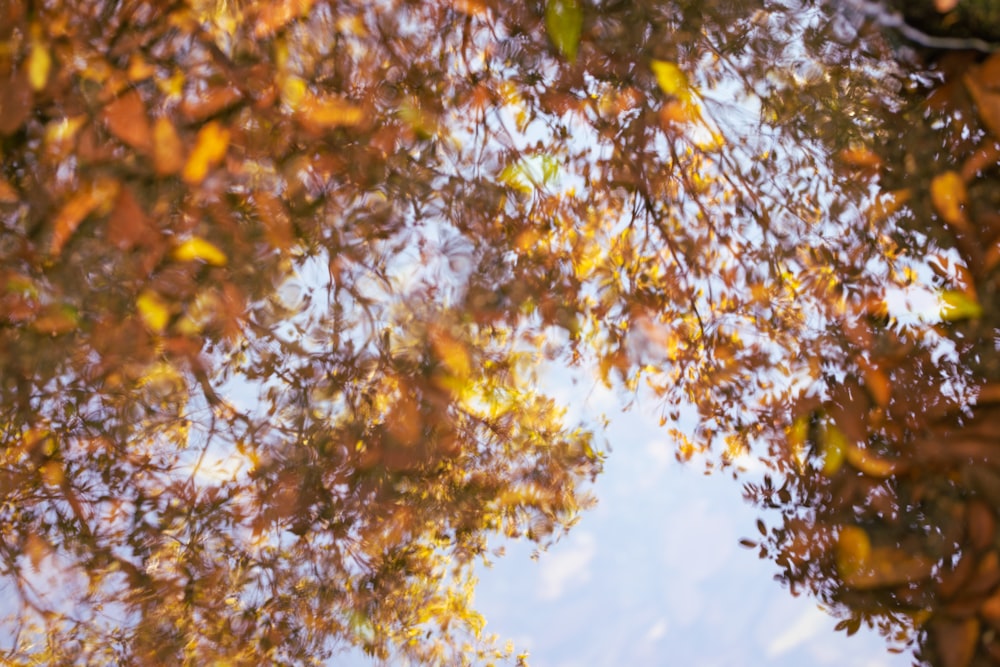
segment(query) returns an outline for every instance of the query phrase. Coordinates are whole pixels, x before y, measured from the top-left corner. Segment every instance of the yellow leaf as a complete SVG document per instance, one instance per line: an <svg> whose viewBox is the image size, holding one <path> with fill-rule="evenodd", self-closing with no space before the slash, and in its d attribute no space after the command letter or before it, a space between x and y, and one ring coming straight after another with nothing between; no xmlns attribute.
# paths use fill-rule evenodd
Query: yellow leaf
<svg viewBox="0 0 1000 667"><path fill-rule="evenodd" d="M147 290L139 295L136 300L136 306L140 316L148 328L154 332L161 334L169 322L171 314L171 310L168 304L164 302L160 296L154 292Z"/></svg>
<svg viewBox="0 0 1000 667"><path fill-rule="evenodd" d="M838 536L835 553L836 565L838 573L842 579L849 579L862 570L868 567L871 556L872 548L869 536L864 529L857 526L843 526Z"/></svg>
<svg viewBox="0 0 1000 667"><path fill-rule="evenodd" d="M661 90L666 94L677 98L683 101L689 100L691 96L691 86L686 75L676 63L658 60L652 60L651 69Z"/></svg>
<svg viewBox="0 0 1000 667"><path fill-rule="evenodd" d="M308 92L307 84L302 78L292 75L282 77L280 91L282 102L292 109L297 110L305 99Z"/></svg>
<svg viewBox="0 0 1000 667"><path fill-rule="evenodd" d="M940 317L943 322L950 322L980 318L983 313L982 307L975 296L963 291L953 290L945 290L938 295L941 302Z"/></svg>
<svg viewBox="0 0 1000 667"><path fill-rule="evenodd" d="M182 179L189 184L197 184L204 180L209 170L222 161L226 154L230 135L229 130L216 121L212 121L201 128L198 133L194 147L182 171Z"/></svg>
<svg viewBox="0 0 1000 667"><path fill-rule="evenodd" d="M830 477L840 469L844 461L847 442L843 433L832 421L828 421L823 425L820 442L823 461L822 473Z"/></svg>
<svg viewBox="0 0 1000 667"><path fill-rule="evenodd" d="M31 30L33 34L32 44L27 63L28 79L33 90L40 91L46 87L51 70L52 60L50 53L41 39L39 26L33 25Z"/></svg>
<svg viewBox="0 0 1000 667"><path fill-rule="evenodd" d="M432 338L432 343L438 357L444 366L456 376L460 378L467 378L471 371L471 366L467 351L463 345L448 335L442 332Z"/></svg>
<svg viewBox="0 0 1000 667"><path fill-rule="evenodd" d="M903 472L907 467L906 462L898 459L894 460L882 457L870 451L862 449L854 445L848 445L845 451L845 459L856 469L870 477L884 479Z"/></svg>
<svg viewBox="0 0 1000 667"><path fill-rule="evenodd" d="M331 128L357 125L362 121L364 116L362 108L338 97L330 96L318 97L306 92L298 106L299 118L308 124L322 128Z"/></svg>
<svg viewBox="0 0 1000 667"><path fill-rule="evenodd" d="M199 237L195 237L186 240L176 247L174 249L171 254L172 258L178 261L203 261L208 264L215 266L225 266L228 260L226 254L216 246L208 241Z"/></svg>
<svg viewBox="0 0 1000 667"><path fill-rule="evenodd" d="M809 431L809 417L805 415L797 417L792 425L787 430L787 440L789 451L798 466L802 464Z"/></svg>
<svg viewBox="0 0 1000 667"><path fill-rule="evenodd" d="M57 460L50 460L41 466L39 471L43 481L47 486L54 487L60 486L64 480L64 472L62 467Z"/></svg>
<svg viewBox="0 0 1000 667"><path fill-rule="evenodd" d="M971 232L971 227L963 209L967 202L967 193L964 181L959 173L954 171L948 171L936 176L931 182L930 191L932 202L935 209L944 221L960 232Z"/></svg>

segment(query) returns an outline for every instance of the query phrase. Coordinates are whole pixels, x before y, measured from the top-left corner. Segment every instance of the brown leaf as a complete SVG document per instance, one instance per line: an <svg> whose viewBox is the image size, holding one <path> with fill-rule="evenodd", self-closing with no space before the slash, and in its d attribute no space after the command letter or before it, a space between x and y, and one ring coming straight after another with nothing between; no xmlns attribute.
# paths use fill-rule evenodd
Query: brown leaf
<svg viewBox="0 0 1000 667"><path fill-rule="evenodd" d="M137 201L130 187L123 187L108 221L106 234L108 241L123 250L129 250L139 244L150 245L160 236Z"/></svg>
<svg viewBox="0 0 1000 667"><path fill-rule="evenodd" d="M8 80L0 85L0 134L12 134L18 130L30 114L33 102L33 94L27 78L19 72L15 72Z"/></svg>
<svg viewBox="0 0 1000 667"><path fill-rule="evenodd" d="M2 178L0 178L0 204L7 203L17 203L19 200L19 196L17 192L10 183Z"/></svg>
<svg viewBox="0 0 1000 667"><path fill-rule="evenodd" d="M967 511L966 515L968 536L971 543L977 550L984 550L993 543L996 532L996 518L989 506L981 500L972 500L967 505Z"/></svg>
<svg viewBox="0 0 1000 667"><path fill-rule="evenodd" d="M137 90L132 89L111 102L104 109L101 115L109 130L115 137L137 150L145 152L151 148L152 142L152 130L149 122L146 108Z"/></svg>
<svg viewBox="0 0 1000 667"><path fill-rule="evenodd" d="M967 667L971 664L979 637L980 624L977 618L955 619L940 616L930 620L930 632L939 655L941 667Z"/></svg>
<svg viewBox="0 0 1000 667"><path fill-rule="evenodd" d="M156 120L153 127L153 147L154 169L159 176L163 176L175 174L181 170L185 163L183 146L178 133L169 119L162 117Z"/></svg>
<svg viewBox="0 0 1000 667"><path fill-rule="evenodd" d="M976 105L980 119L984 125L995 138L1000 138L1000 92L993 87L995 79L990 79L996 69L1000 69L1000 65L997 61L997 57L993 55L983 66L970 68L964 79L965 86Z"/></svg>
<svg viewBox="0 0 1000 667"><path fill-rule="evenodd" d="M242 92L230 85L219 85L202 94L192 97L186 97L180 106L180 110L186 119L192 122L201 122L235 104L242 99Z"/></svg>

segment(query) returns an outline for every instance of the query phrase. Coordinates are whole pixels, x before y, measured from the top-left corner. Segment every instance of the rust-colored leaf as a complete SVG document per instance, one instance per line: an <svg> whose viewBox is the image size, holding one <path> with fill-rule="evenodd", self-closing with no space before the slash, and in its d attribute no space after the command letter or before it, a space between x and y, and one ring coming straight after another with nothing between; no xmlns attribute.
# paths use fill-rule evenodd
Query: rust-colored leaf
<svg viewBox="0 0 1000 667"><path fill-rule="evenodd" d="M0 178L0 204L9 204L18 202L20 198L17 192L11 184L2 178Z"/></svg>
<svg viewBox="0 0 1000 667"><path fill-rule="evenodd" d="M107 105L102 112L102 119L107 125L110 132L118 139L137 150L145 152L151 148L153 140L153 133L149 121L146 108L137 90L131 89Z"/></svg>
<svg viewBox="0 0 1000 667"><path fill-rule="evenodd" d="M109 205L117 196L119 188L119 182L113 179L100 179L84 186L79 191L63 204L53 222L53 232L48 251L54 256L58 256L66 243L86 217L95 211Z"/></svg>
<svg viewBox="0 0 1000 667"><path fill-rule="evenodd" d="M189 122L201 122L234 105L242 99L242 93L232 85L219 85L195 96L186 97L180 107L180 111Z"/></svg>
<svg viewBox="0 0 1000 667"><path fill-rule="evenodd" d="M941 667L968 667L971 663L974 656L979 638L980 623L976 618L954 619L942 616L937 616L930 621L929 629L939 656Z"/></svg>
<svg viewBox="0 0 1000 667"><path fill-rule="evenodd" d="M181 170L184 165L184 149L180 138L172 122L167 117L159 117L153 125L153 151L154 169L158 175L163 176L175 174Z"/></svg>
<svg viewBox="0 0 1000 667"><path fill-rule="evenodd" d="M156 239L157 234L150 220L136 199L131 188L126 186L122 188L114 208L108 220L107 229L107 240L123 250L129 250L140 244L148 244Z"/></svg>
<svg viewBox="0 0 1000 667"><path fill-rule="evenodd" d="M270 37L284 28L295 19L308 13L313 5L313 0L277 0L273 2L260 3L253 34L258 38Z"/></svg>
<svg viewBox="0 0 1000 667"><path fill-rule="evenodd" d="M997 56L993 55L982 66L970 68L963 80L968 91L976 105L979 116L983 124L995 138L1000 139L1000 91L997 87L995 72L1000 66Z"/></svg>
<svg viewBox="0 0 1000 667"><path fill-rule="evenodd" d="M979 550L984 550L993 544L996 533L996 518L991 508L981 500L971 500L967 505L966 517L969 540L974 547Z"/></svg>
<svg viewBox="0 0 1000 667"><path fill-rule="evenodd" d="M29 116L33 101L33 94L26 76L16 70L8 79L0 85L0 134L12 134L18 130Z"/></svg>

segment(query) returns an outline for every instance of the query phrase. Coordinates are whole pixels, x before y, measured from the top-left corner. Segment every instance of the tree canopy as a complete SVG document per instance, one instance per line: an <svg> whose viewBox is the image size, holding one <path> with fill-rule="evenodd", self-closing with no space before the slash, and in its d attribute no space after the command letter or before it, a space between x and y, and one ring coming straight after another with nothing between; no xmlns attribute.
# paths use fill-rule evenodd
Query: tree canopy
<svg viewBox="0 0 1000 667"><path fill-rule="evenodd" d="M480 0L59 1L0 1L0 568L14 601L4 636L7 663L314 664L348 645L429 665L516 660L516 650L494 643L471 604L472 569L496 534L549 543L592 501L586 489L606 455L591 424L567 423L564 408L537 388L536 373L545 363L592 365L607 385L655 394L681 459L706 451L713 467L730 468L747 451L767 461L772 474L745 487L750 500L781 510L781 526L762 527L761 555L773 557L790 586L810 589L853 631L867 621L937 665L987 664L1000 650L988 628L1000 629L997 436L1000 366L996 351L1000 57L969 50L945 56L886 37L885 21L861 8L817 2L553 0L511 3ZM933 20L979 16L969 3L935 6ZM675 427L679 413L691 407L700 417L691 433ZM919 316L905 302L930 294L935 312Z"/></svg>

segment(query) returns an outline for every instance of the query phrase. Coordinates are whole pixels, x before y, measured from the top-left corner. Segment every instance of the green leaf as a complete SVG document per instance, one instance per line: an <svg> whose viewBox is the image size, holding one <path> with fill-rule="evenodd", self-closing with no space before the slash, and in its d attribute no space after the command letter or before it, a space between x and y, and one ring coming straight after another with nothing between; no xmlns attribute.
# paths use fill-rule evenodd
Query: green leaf
<svg viewBox="0 0 1000 667"><path fill-rule="evenodd" d="M578 50L583 24L583 15L578 0L548 0L546 8L546 26L549 37L560 53L571 62L575 61Z"/></svg>
<svg viewBox="0 0 1000 667"><path fill-rule="evenodd" d="M940 293L939 297L941 302L940 317L943 322L950 322L980 318L983 312L982 307L976 299L962 291L954 290L945 290Z"/></svg>

